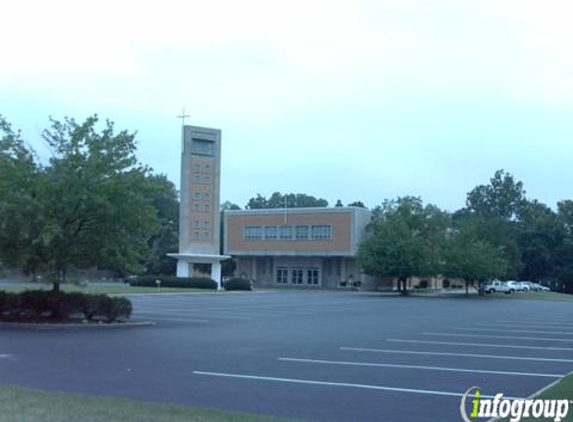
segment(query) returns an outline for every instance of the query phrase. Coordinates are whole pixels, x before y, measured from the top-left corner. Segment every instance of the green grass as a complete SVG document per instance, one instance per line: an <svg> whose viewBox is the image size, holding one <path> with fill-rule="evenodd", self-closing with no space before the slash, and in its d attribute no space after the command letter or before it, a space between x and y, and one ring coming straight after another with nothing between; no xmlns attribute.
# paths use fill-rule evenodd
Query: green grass
<svg viewBox="0 0 573 422"><path fill-rule="evenodd" d="M85 286L86 287L68 284L61 285L61 290L68 292L76 291L86 293L109 294L120 294L143 293L155 294L160 293L180 293L184 292L203 293L210 293L217 292L214 290L206 289L184 288L162 288L159 290L154 287L137 287L119 283L113 286L105 285L99 285L96 283L92 283ZM27 290L50 290L53 286L50 284L37 283L37 286L31 287L29 285L25 286L0 286L0 290L17 293Z"/></svg>
<svg viewBox="0 0 573 422"><path fill-rule="evenodd" d="M0 422L149 422L295 422L291 419L259 416L242 413L233 413L211 409L182 407L168 404L155 404L126 399L102 397L74 394L49 392L7 385L0 385Z"/></svg>
<svg viewBox="0 0 573 422"><path fill-rule="evenodd" d="M570 374L562 379L558 384L552 387L544 392L540 395L534 398L539 399L573 399L573 374ZM568 415L561 422L573 422L573 406L570 404L570 409ZM533 422L538 421L538 419L532 418L525 418L520 421L523 422ZM504 419L499 422L509 422L510 418Z"/></svg>

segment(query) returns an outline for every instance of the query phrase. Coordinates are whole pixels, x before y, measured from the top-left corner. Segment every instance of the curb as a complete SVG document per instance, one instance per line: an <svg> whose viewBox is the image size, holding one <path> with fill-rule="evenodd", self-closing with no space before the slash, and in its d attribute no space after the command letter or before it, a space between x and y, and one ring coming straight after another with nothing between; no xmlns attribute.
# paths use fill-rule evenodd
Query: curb
<svg viewBox="0 0 573 422"><path fill-rule="evenodd" d="M527 397L526 400L529 400L534 399L543 393L556 385L561 382L564 378L568 376L573 375L573 371L564 375L560 378L549 384ZM503 419L499 417L495 417L488 420L485 422L495 422L500 421Z"/></svg>
<svg viewBox="0 0 573 422"><path fill-rule="evenodd" d="M29 323L7 322L0 322L0 329L5 329L3 328L18 330L18 329L27 330L46 330L69 329L106 329L129 328L140 327L155 326L156 322L145 321L140 322L109 323L89 323L91 324L83 323Z"/></svg>

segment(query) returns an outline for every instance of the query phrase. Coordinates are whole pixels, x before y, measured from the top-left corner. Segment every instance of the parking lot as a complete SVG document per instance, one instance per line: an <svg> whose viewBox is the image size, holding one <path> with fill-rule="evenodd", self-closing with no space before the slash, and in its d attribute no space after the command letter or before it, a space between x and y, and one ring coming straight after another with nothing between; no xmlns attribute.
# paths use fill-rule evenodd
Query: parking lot
<svg viewBox="0 0 573 422"><path fill-rule="evenodd" d="M464 392L473 386L480 386L484 395L500 393L510 397L527 397L573 370L573 310L570 303L516 300L464 298L402 298L352 292L325 292L274 291L250 293L183 295L133 295L134 321L156 321L157 326L120 329L84 329L41 331L6 330L0 333L0 382L53 390L122 397L322 421L460 421L459 404Z"/></svg>

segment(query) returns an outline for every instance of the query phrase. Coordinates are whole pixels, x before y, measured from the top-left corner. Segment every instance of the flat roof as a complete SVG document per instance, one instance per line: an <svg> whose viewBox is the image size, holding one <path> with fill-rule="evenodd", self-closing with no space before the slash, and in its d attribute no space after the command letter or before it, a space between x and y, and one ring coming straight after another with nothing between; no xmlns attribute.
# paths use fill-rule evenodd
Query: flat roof
<svg viewBox="0 0 573 422"><path fill-rule="evenodd" d="M350 206L346 206L344 207L309 207L277 208L254 209L238 210L224 210L225 214L232 215L245 215L268 214L277 214L282 215L286 212L291 214L295 213L299 214L310 213L333 213L352 212L371 213L371 211L362 207Z"/></svg>

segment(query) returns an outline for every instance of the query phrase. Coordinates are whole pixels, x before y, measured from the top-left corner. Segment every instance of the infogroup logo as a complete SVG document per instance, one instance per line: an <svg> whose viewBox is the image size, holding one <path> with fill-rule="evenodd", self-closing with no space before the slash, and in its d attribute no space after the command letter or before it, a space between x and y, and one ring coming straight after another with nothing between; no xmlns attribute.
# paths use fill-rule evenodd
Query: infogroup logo
<svg viewBox="0 0 573 422"><path fill-rule="evenodd" d="M461 401L460 408L461 415L464 422L474 422L472 418L510 418L510 422L519 422L524 418L532 417L539 421L543 420L559 422L567 416L571 405L573 405L573 400L565 399L528 399L504 398L503 393L498 393L493 396L483 396L480 388L474 386L467 390L464 394ZM468 401L471 405L468 414Z"/></svg>

